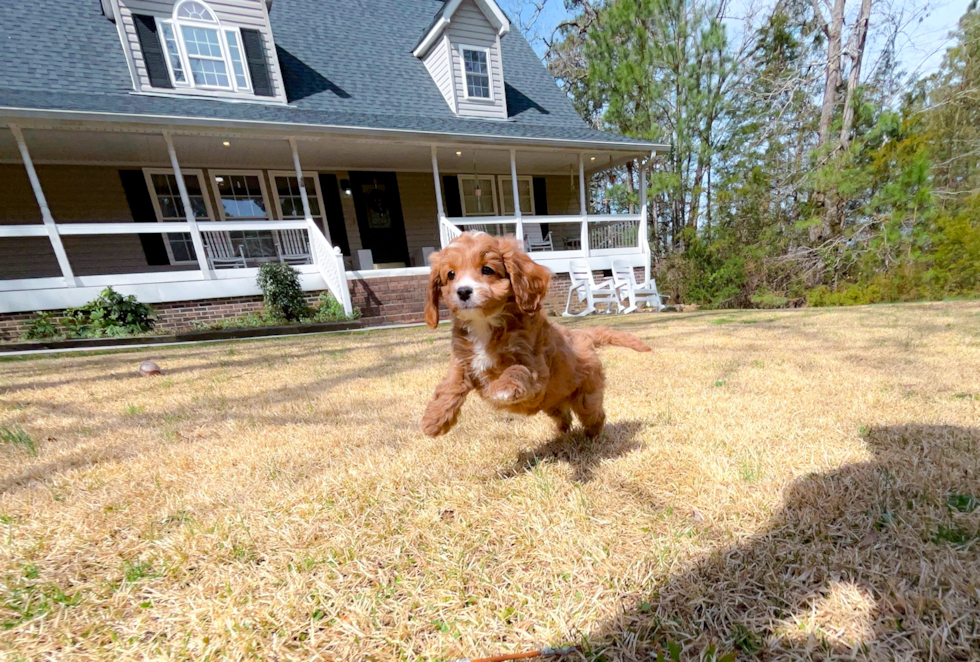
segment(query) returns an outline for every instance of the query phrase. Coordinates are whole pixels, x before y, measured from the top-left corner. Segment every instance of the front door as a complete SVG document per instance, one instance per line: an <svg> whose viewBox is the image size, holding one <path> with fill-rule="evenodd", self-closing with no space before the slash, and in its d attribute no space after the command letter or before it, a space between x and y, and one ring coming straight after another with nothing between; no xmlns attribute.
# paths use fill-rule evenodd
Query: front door
<svg viewBox="0 0 980 662"><path fill-rule="evenodd" d="M409 266L409 258L406 234L395 172L349 172L357 219L363 248L370 249L375 263L402 263Z"/></svg>

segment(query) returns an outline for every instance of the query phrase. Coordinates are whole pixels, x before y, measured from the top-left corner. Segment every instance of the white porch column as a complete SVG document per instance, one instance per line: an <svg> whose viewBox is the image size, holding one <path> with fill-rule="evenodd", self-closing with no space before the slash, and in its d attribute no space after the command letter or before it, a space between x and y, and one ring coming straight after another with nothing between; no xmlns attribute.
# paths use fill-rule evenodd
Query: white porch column
<svg viewBox="0 0 980 662"><path fill-rule="evenodd" d="M431 156L435 189L440 240L442 249L449 243L444 225L445 221L445 214L443 202L441 179L438 163L437 149L436 145L431 145Z"/></svg>
<svg viewBox="0 0 980 662"><path fill-rule="evenodd" d="M522 211L520 205L519 189L517 176L516 155L516 149L510 149L510 162L514 207L514 211L516 219L515 235L522 246L524 243L524 238L522 216Z"/></svg>
<svg viewBox="0 0 980 662"><path fill-rule="evenodd" d="M588 216L585 170L584 168L585 154L580 152L578 156L579 164L580 211L582 217L581 228L581 248L585 257L590 256Z"/></svg>
<svg viewBox="0 0 980 662"><path fill-rule="evenodd" d="M48 205L22 133L19 127L11 124L9 127L17 144L34 193L40 208L42 219L67 287L76 287L78 284L75 278L57 227Z"/></svg>
<svg viewBox="0 0 980 662"><path fill-rule="evenodd" d="M202 237L197 223L179 164L170 131L164 131L163 136L165 141L181 199L196 255L202 275L205 280L211 280L213 275L210 269ZM201 182L202 188L205 182Z"/></svg>
<svg viewBox="0 0 980 662"><path fill-rule="evenodd" d="M315 224L312 214L304 177L299 157L297 144L294 138L289 138L288 140L291 150L294 167L298 181L299 190L304 213L304 217L307 223ZM330 245L333 246L328 226L324 223L323 233ZM272 195L276 195L275 191Z"/></svg>
<svg viewBox="0 0 980 662"><path fill-rule="evenodd" d="M644 282L649 282L651 273L651 250L649 245L648 226L648 205L647 194L646 171L649 161L640 162L640 195L639 199L640 203L640 219L638 236L639 246L645 255L644 270Z"/></svg>

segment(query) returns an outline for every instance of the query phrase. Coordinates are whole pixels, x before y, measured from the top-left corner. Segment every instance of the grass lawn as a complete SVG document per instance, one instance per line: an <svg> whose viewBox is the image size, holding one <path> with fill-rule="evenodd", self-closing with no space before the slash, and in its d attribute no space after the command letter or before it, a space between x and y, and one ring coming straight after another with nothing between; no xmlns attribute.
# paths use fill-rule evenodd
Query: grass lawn
<svg viewBox="0 0 980 662"><path fill-rule="evenodd" d="M177 660L443 660L578 642L589 660L640 660L656 648L682 648L681 660L735 652L742 658L976 659L980 651L980 302L834 309L639 315L598 320L638 334L656 348L652 355L606 348L608 428L602 439L556 438L546 416L523 419L494 411L474 396L451 434L431 441L417 430L423 407L448 362L448 330L407 329L0 362L0 660ZM135 371L143 357L156 359L167 375L141 379Z"/></svg>

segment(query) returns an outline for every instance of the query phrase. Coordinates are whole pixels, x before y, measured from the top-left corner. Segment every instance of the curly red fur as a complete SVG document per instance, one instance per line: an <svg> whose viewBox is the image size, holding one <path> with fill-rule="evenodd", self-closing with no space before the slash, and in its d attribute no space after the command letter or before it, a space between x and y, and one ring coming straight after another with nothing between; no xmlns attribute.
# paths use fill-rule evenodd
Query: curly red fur
<svg viewBox="0 0 980 662"><path fill-rule="evenodd" d="M646 352L651 349L635 336L602 327L578 330L551 324L540 307L552 278L549 270L531 260L513 237L496 238L480 232L466 232L445 249L431 256L431 268L425 314L426 321L432 329L438 325L440 300L444 301L453 315L451 364L447 375L438 386L421 422L424 433L433 437L451 430L467 395L472 389L497 407L528 416L543 411L553 418L562 434L570 429L573 411L590 437L601 433L605 418L602 404L605 376L595 348L609 344Z"/></svg>

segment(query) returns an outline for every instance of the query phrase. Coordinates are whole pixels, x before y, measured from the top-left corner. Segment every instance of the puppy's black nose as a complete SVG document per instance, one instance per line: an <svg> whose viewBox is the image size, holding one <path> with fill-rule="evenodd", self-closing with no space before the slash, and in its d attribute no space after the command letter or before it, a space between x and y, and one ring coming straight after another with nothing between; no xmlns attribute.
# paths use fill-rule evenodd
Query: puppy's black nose
<svg viewBox="0 0 980 662"><path fill-rule="evenodd" d="M468 286L459 287L456 291L458 298L462 301L467 301L473 293L473 288Z"/></svg>

